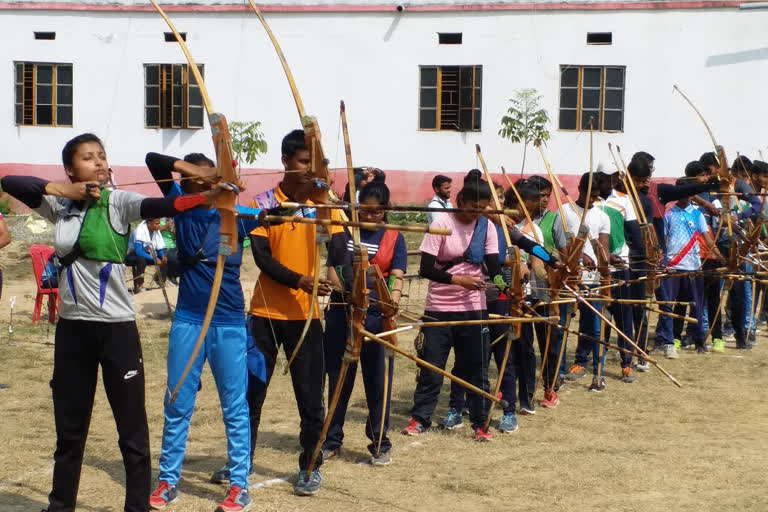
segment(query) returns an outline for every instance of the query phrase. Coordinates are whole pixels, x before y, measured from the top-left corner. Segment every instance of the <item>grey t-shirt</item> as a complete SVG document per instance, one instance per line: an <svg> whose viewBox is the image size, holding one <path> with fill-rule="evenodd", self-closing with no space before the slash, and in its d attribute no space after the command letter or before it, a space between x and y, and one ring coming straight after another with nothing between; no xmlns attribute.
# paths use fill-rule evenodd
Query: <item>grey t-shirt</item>
<svg viewBox="0 0 768 512"><path fill-rule="evenodd" d="M114 323L135 320L135 309L133 299L126 282L126 272L124 264L90 260L80 257L70 265L63 268L59 277L60 317L70 320L83 320ZM85 204L50 196L44 196L41 205L36 210L40 215L55 224L54 248L57 256L62 257L71 252L80 232L86 209ZM109 199L109 220L116 233L128 233L131 221L140 220L140 207L144 196L132 192L112 190Z"/></svg>

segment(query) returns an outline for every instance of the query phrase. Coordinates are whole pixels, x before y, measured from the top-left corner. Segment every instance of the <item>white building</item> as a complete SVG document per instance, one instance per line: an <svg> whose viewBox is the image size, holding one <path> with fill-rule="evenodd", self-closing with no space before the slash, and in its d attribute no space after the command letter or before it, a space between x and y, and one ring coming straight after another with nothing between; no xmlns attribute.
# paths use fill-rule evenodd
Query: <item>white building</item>
<svg viewBox="0 0 768 512"><path fill-rule="evenodd" d="M686 163L713 147L700 120L672 87L676 84L695 101L731 159L739 152L758 159L760 150L768 154L768 136L762 122L768 115L768 32L768 9L740 9L741 2L591 0L518 2L413 0L406 3L352 0L260 0L260 5L292 68L307 112L317 117L323 130L325 151L334 166L344 166L344 152L339 129L339 99L346 100L354 163L377 166L389 172L388 179L399 201L418 201L430 194L428 183L436 172L464 172L477 165L474 147L478 142L490 167L519 170L523 147L501 139L496 132L515 89L536 88L551 119L548 156L555 170L572 175L588 170L589 136L577 122L592 115L602 131L595 133L595 160L609 165L608 141L622 146L626 158L640 148L656 156L658 176L679 176ZM177 155L212 151L208 129L155 127L198 123L203 114L194 90L189 91L181 78L186 61L176 41L166 42L167 25L145 0L109 2L12 1L0 4L3 43L0 52L0 141L0 173L23 172L57 178L61 177L60 152L65 140L88 130L102 137L119 182L147 180L143 157L148 150ZM254 166L262 169L280 169L280 139L299 122L287 80L265 31L246 2L164 0L162 4L186 39L196 61L202 65L213 106L231 121L261 121L270 149ZM544 172L538 153L529 147L527 172ZM278 179L272 175L266 180L251 180L257 189Z"/></svg>

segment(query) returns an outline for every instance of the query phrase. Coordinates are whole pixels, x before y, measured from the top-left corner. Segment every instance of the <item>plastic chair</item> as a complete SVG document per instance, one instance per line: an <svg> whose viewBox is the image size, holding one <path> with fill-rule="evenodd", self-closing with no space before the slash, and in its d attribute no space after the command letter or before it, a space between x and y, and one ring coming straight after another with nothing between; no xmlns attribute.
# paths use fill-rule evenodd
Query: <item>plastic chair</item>
<svg viewBox="0 0 768 512"><path fill-rule="evenodd" d="M59 293L58 288L52 288L43 286L42 281L43 273L50 257L54 253L54 249L50 247L42 245L35 245L30 247L29 252L32 262L33 270L37 286L37 293L32 321L33 325L39 321L41 317L42 306L45 296L48 296L49 322L55 324L59 299Z"/></svg>

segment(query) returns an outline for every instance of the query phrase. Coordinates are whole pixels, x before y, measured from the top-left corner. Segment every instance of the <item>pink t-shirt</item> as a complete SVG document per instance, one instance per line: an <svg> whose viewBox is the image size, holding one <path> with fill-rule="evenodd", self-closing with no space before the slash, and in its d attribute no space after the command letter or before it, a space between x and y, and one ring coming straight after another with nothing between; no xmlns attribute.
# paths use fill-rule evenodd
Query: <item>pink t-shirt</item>
<svg viewBox="0 0 768 512"><path fill-rule="evenodd" d="M475 227L475 223L465 224L458 222L453 214L446 214L437 218L429 227L449 229L453 232L450 236L445 236L426 234L420 247L421 252L436 256L438 261L448 261L463 256L469 246ZM440 312L455 312L478 311L486 309L486 302L485 291L468 290L458 285L444 284L430 281L428 291L425 310ZM451 275L465 275L483 277L481 265L476 265L466 262L461 262L446 270ZM498 241L495 225L488 221L485 244L485 254L498 254Z"/></svg>

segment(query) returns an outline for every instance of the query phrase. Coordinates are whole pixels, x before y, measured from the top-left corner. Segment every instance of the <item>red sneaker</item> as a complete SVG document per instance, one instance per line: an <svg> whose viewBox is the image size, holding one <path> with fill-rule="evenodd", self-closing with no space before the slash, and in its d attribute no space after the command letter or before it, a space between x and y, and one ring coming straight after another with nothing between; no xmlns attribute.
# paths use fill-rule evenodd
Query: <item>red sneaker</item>
<svg viewBox="0 0 768 512"><path fill-rule="evenodd" d="M559 403L559 399L555 391L551 389L546 389L544 396L540 403L542 407L548 408L552 408L556 407Z"/></svg>
<svg viewBox="0 0 768 512"><path fill-rule="evenodd" d="M474 441L485 442L493 440L493 433L489 430L485 430L481 428L477 428L473 431L475 432Z"/></svg>
<svg viewBox="0 0 768 512"><path fill-rule="evenodd" d="M401 430L401 434L405 435L414 436L424 433L425 429L423 425L419 421L412 418L407 426Z"/></svg>
<svg viewBox="0 0 768 512"><path fill-rule="evenodd" d="M178 499L178 491L176 487L171 485L164 481L161 481L156 489L150 497L149 502L150 507L155 510L163 510L168 504L172 503Z"/></svg>
<svg viewBox="0 0 768 512"><path fill-rule="evenodd" d="M247 489L243 489L236 486L232 486L226 499L220 503L215 512L243 512L249 509L252 505L252 501Z"/></svg>

